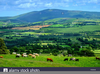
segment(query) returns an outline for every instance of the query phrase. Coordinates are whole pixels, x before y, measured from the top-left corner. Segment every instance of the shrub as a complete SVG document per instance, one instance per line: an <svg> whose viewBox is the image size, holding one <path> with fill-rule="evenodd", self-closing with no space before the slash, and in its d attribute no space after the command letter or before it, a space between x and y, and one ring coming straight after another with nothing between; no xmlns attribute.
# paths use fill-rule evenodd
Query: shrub
<svg viewBox="0 0 100 74"><path fill-rule="evenodd" d="M54 57L55 56L59 55L57 53L53 53Z"/></svg>
<svg viewBox="0 0 100 74"><path fill-rule="evenodd" d="M86 49L82 49L84 50L81 50L79 54L81 55L79 56L95 56L93 51Z"/></svg>
<svg viewBox="0 0 100 74"><path fill-rule="evenodd" d="M49 54L52 55L52 53Z"/></svg>
<svg viewBox="0 0 100 74"><path fill-rule="evenodd" d="M67 52L63 52L63 56L66 56L67 54Z"/></svg>

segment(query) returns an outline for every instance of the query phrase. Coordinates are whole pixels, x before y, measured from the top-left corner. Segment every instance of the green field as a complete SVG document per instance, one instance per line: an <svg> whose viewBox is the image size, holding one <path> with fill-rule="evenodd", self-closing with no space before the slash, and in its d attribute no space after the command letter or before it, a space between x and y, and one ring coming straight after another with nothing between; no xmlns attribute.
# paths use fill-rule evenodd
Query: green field
<svg viewBox="0 0 100 74"><path fill-rule="evenodd" d="M40 54L39 58L38 55L35 59L30 56L28 57L24 57L16 58L15 55L9 55L11 54L7 55L9 54L6 55L2 54L4 55L0 54L0 56L3 56L5 58L0 58L0 67L100 67L100 60L96 60L95 57L74 57L80 60L78 61L64 61L63 62L64 58L68 58L69 59L73 57L69 57L65 56L66 57L60 56L51 56L48 54ZM47 58L52 58L53 60L53 62L48 61L47 63Z"/></svg>
<svg viewBox="0 0 100 74"><path fill-rule="evenodd" d="M65 28L43 28L40 30L44 30L46 33L46 31L52 33L76 33L88 31L94 32L92 31L100 30L100 25L88 25L86 26L75 27Z"/></svg>
<svg viewBox="0 0 100 74"><path fill-rule="evenodd" d="M94 53L96 53L100 54L100 50L94 50Z"/></svg>

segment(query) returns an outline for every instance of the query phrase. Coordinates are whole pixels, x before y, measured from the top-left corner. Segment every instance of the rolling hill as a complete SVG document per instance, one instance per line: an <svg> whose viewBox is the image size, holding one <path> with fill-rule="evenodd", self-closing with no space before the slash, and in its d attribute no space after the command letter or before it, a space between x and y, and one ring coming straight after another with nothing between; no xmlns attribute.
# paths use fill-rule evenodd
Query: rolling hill
<svg viewBox="0 0 100 74"><path fill-rule="evenodd" d="M100 18L100 12L94 12L80 11L75 11L67 10L53 9L48 9L40 11L35 11L23 14L9 18L8 18L5 20L9 19L13 21L13 20L16 21L14 20L18 21L19 19L19 21L28 22L34 22L43 21L56 18L85 18L98 19Z"/></svg>

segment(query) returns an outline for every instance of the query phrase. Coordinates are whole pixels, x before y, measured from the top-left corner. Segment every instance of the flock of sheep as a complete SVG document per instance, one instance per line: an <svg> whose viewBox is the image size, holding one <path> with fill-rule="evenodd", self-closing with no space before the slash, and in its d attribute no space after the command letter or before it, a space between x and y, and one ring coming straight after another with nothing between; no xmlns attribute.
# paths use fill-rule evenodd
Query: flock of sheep
<svg viewBox="0 0 100 74"><path fill-rule="evenodd" d="M24 53L22 55L20 54L16 54L15 52L16 56L17 57L21 57L19 56L25 57L32 56L32 58L37 58L35 57L40 55L36 53L35 53L27 55L28 54ZM13 52L13 54L14 54L14 53Z"/></svg>

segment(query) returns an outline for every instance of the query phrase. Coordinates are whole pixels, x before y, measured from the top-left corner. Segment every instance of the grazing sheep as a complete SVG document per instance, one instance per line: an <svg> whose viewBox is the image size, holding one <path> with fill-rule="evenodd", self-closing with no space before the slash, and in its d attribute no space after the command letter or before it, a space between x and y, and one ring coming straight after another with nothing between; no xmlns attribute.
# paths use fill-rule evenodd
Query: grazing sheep
<svg viewBox="0 0 100 74"><path fill-rule="evenodd" d="M35 56L39 56L39 54L35 54Z"/></svg>
<svg viewBox="0 0 100 74"><path fill-rule="evenodd" d="M75 60L75 58L71 58L70 61L73 60Z"/></svg>
<svg viewBox="0 0 100 74"><path fill-rule="evenodd" d="M26 53L23 53L23 55L26 55Z"/></svg>
<svg viewBox="0 0 100 74"><path fill-rule="evenodd" d="M99 61L100 58L98 57L96 57L96 61L98 59Z"/></svg>
<svg viewBox="0 0 100 74"><path fill-rule="evenodd" d="M54 62L53 61L51 58L47 58L47 62L48 61Z"/></svg>
<svg viewBox="0 0 100 74"><path fill-rule="evenodd" d="M16 54L16 58L21 56L17 55Z"/></svg>
<svg viewBox="0 0 100 74"><path fill-rule="evenodd" d="M16 52L14 52L11 54L16 54Z"/></svg>
<svg viewBox="0 0 100 74"><path fill-rule="evenodd" d="M72 56L72 54L68 54L68 56Z"/></svg>
<svg viewBox="0 0 100 74"><path fill-rule="evenodd" d="M34 56L36 53L33 53Z"/></svg>
<svg viewBox="0 0 100 74"><path fill-rule="evenodd" d="M32 58L36 58L36 56L34 55L32 55Z"/></svg>
<svg viewBox="0 0 100 74"><path fill-rule="evenodd" d="M66 61L67 60L68 62L68 58L65 58L64 61Z"/></svg>
<svg viewBox="0 0 100 74"><path fill-rule="evenodd" d="M20 54L16 54L16 55L21 56Z"/></svg>
<svg viewBox="0 0 100 74"><path fill-rule="evenodd" d="M23 55L23 57L28 57L28 55Z"/></svg>
<svg viewBox="0 0 100 74"><path fill-rule="evenodd" d="M32 56L32 54L29 54L29 56Z"/></svg>
<svg viewBox="0 0 100 74"><path fill-rule="evenodd" d="M79 59L75 59L75 61L79 61Z"/></svg>
<svg viewBox="0 0 100 74"><path fill-rule="evenodd" d="M3 58L3 56L0 56L0 58Z"/></svg>

